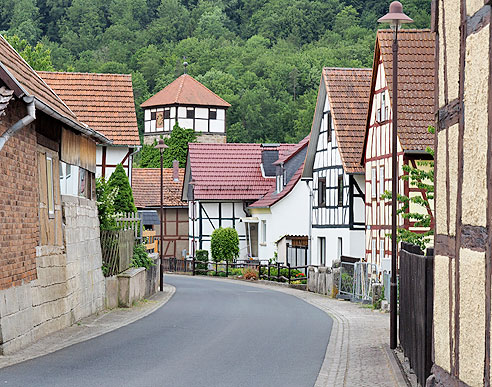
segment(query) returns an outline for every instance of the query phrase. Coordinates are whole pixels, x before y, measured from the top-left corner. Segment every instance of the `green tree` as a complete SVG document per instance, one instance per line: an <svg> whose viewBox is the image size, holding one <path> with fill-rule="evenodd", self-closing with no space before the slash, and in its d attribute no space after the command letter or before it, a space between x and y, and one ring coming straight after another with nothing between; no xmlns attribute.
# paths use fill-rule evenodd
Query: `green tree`
<svg viewBox="0 0 492 387"><path fill-rule="evenodd" d="M397 228L397 238L398 242L402 241L414 244L418 246L423 250L428 246L431 240L431 236L434 235L434 230L431 226L434 219L431 206L429 201L434 200L434 162L430 160L428 161L419 161L416 168L409 165L403 165L403 169L405 173L401 178L406 181L409 182L410 186L418 188L422 193L421 195L409 196L398 194L396 199L400 204L397 214L402 216L404 219L414 223L416 227L428 228L428 230L423 232L416 232L403 228ZM391 200L392 196L392 192L386 191L380 198ZM434 158L434 150L428 147L427 152ZM420 211L409 212L411 207L417 206ZM428 128L430 133L434 134L435 130L433 126Z"/></svg>
<svg viewBox="0 0 492 387"><path fill-rule="evenodd" d="M180 166L184 167L186 163L188 148L188 144L196 141L196 133L191 129L182 129L176 122L169 137L164 139L164 143L169 147L163 151L163 164L164 168L171 168L174 160L178 160ZM138 155L136 162L137 166L141 168L160 168L160 154L159 150L155 148L155 143L152 145L144 145Z"/></svg>
<svg viewBox="0 0 492 387"><path fill-rule="evenodd" d="M28 63L34 70L39 71L54 71L55 69L52 63L51 54L51 50L45 47L43 43L39 42L33 47L29 44L27 40L19 38L16 34L13 36L7 36L6 38L12 46Z"/></svg>
<svg viewBox="0 0 492 387"><path fill-rule="evenodd" d="M113 230L117 228L116 223L114 216L115 212L114 202L118 193L118 187L109 187L108 183L105 181L104 177L96 178L96 190L97 200L98 214L100 225L100 230Z"/></svg>
<svg viewBox="0 0 492 387"><path fill-rule="evenodd" d="M231 262L239 256L239 240L237 231L233 228L218 228L213 231L211 237L211 250L212 260L216 262L220 262L225 261Z"/></svg>
<svg viewBox="0 0 492 387"><path fill-rule="evenodd" d="M132 190L127 176L123 167L120 163L110 177L107 184L109 189L117 188L118 190L116 196L114 200L114 208L115 212L136 212L136 208L134 202Z"/></svg>

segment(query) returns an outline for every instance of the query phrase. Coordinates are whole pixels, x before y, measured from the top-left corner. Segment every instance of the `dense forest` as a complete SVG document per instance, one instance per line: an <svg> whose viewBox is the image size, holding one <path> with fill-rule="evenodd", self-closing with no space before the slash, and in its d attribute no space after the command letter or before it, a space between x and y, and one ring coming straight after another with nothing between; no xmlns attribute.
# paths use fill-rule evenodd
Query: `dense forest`
<svg viewBox="0 0 492 387"><path fill-rule="evenodd" d="M137 106L183 73L183 57L189 64L187 72L233 105L228 114L228 142L267 142L296 141L309 133L322 66L353 67L371 67L377 19L386 13L390 1L372 0L92 0L0 0L0 30L37 70L132 73ZM428 28L430 21L430 0L402 0L405 12L416 21L412 28ZM141 129L142 112L137 109Z"/></svg>

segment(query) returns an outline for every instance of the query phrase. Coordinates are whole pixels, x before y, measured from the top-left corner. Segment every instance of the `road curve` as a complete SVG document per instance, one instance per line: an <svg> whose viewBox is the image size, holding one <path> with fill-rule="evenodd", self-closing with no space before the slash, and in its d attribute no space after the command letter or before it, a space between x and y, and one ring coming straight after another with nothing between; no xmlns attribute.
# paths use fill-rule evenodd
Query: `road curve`
<svg viewBox="0 0 492 387"><path fill-rule="evenodd" d="M47 355L12 366L0 370L0 384L7 386L85 386L157 386L188 387L297 386L313 386L323 361L332 325L331 319L322 311L292 296L279 292L228 282L215 281L198 277L166 276L166 282L176 286L176 293L166 305L145 318L106 334Z"/></svg>

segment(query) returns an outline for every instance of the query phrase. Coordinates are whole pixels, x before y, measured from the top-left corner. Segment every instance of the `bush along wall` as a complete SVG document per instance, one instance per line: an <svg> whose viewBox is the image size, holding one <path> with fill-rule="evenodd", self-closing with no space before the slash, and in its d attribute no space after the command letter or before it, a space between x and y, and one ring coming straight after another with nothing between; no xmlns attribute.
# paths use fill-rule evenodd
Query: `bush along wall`
<svg viewBox="0 0 492 387"><path fill-rule="evenodd" d="M195 270L196 274L205 275L207 275L207 270L208 264L204 262L208 262L209 258L207 250L197 250L196 253L196 261L203 262L205 263L196 263Z"/></svg>

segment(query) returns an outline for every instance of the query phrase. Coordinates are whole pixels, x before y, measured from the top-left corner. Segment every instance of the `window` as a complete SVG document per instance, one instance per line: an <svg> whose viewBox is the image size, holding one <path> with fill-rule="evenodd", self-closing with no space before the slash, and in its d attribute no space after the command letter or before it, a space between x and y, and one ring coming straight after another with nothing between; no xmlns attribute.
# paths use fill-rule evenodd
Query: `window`
<svg viewBox="0 0 492 387"><path fill-rule="evenodd" d="M261 240L263 244L266 244L267 235L266 224L266 220L262 220L261 222L262 228L262 238Z"/></svg>
<svg viewBox="0 0 492 387"><path fill-rule="evenodd" d="M217 110L215 109L210 109L209 112L209 118L210 120L214 120L217 119Z"/></svg>
<svg viewBox="0 0 492 387"><path fill-rule="evenodd" d="M78 195L82 197L87 197L87 172L85 169L81 168L80 167L79 180L79 184Z"/></svg>
<svg viewBox="0 0 492 387"><path fill-rule="evenodd" d="M287 171L285 167L283 165L282 167L283 185L285 186L287 183Z"/></svg>
<svg viewBox="0 0 492 387"><path fill-rule="evenodd" d="M164 119L169 119L170 117L170 109L168 108L166 109L164 109Z"/></svg>
<svg viewBox="0 0 492 387"><path fill-rule="evenodd" d="M156 112L151 112L151 120L156 120Z"/></svg>
<svg viewBox="0 0 492 387"><path fill-rule="evenodd" d="M376 118L376 122L381 122L381 108L379 108L378 110L377 108Z"/></svg>
<svg viewBox="0 0 492 387"><path fill-rule="evenodd" d="M191 119L195 118L195 113L194 108L187 108L186 114L186 118Z"/></svg>
<svg viewBox="0 0 492 387"><path fill-rule="evenodd" d="M283 183L283 174L280 174L276 176L276 182L277 188L276 186L277 193L282 191L284 186Z"/></svg>
<svg viewBox="0 0 492 387"><path fill-rule="evenodd" d="M380 242L380 257L381 259L385 258L385 243L384 239L381 239Z"/></svg>
<svg viewBox="0 0 492 387"><path fill-rule="evenodd" d="M331 142L332 122L332 115L330 110L327 114L326 118L327 120L327 142Z"/></svg>
<svg viewBox="0 0 492 387"><path fill-rule="evenodd" d="M377 256L376 241L377 243L376 239L372 239L371 259L374 264L376 261Z"/></svg>
<svg viewBox="0 0 492 387"><path fill-rule="evenodd" d="M343 241L341 237L338 237L338 257L339 261L340 259L343 254L343 249L342 251L343 245Z"/></svg>
<svg viewBox="0 0 492 387"><path fill-rule="evenodd" d="M385 190L385 181L384 170L384 166L380 166L379 173L379 194L380 196L384 194Z"/></svg>
<svg viewBox="0 0 492 387"><path fill-rule="evenodd" d="M344 191L343 184L343 175L339 175L338 178L338 185L337 189L338 197L338 206L343 206L343 189Z"/></svg>
<svg viewBox="0 0 492 387"><path fill-rule="evenodd" d="M326 241L325 237L318 237L318 246L319 262L321 266L325 266L326 262Z"/></svg>
<svg viewBox="0 0 492 387"><path fill-rule="evenodd" d="M47 187L47 200L48 212L49 218L53 218L55 213L54 204L54 192L53 169L53 160L50 156L46 156L46 165Z"/></svg>
<svg viewBox="0 0 492 387"><path fill-rule="evenodd" d="M372 175L371 176L371 194L372 198L376 198L377 196L377 188L376 173L376 168L372 168L371 171Z"/></svg>
<svg viewBox="0 0 492 387"><path fill-rule="evenodd" d="M322 177L321 177L319 178L318 179L318 207L325 207L326 205L326 178Z"/></svg>
<svg viewBox="0 0 492 387"><path fill-rule="evenodd" d="M383 91L382 95L381 110L381 121L385 121L387 119L386 112L387 112L386 107L386 103L385 94Z"/></svg>

